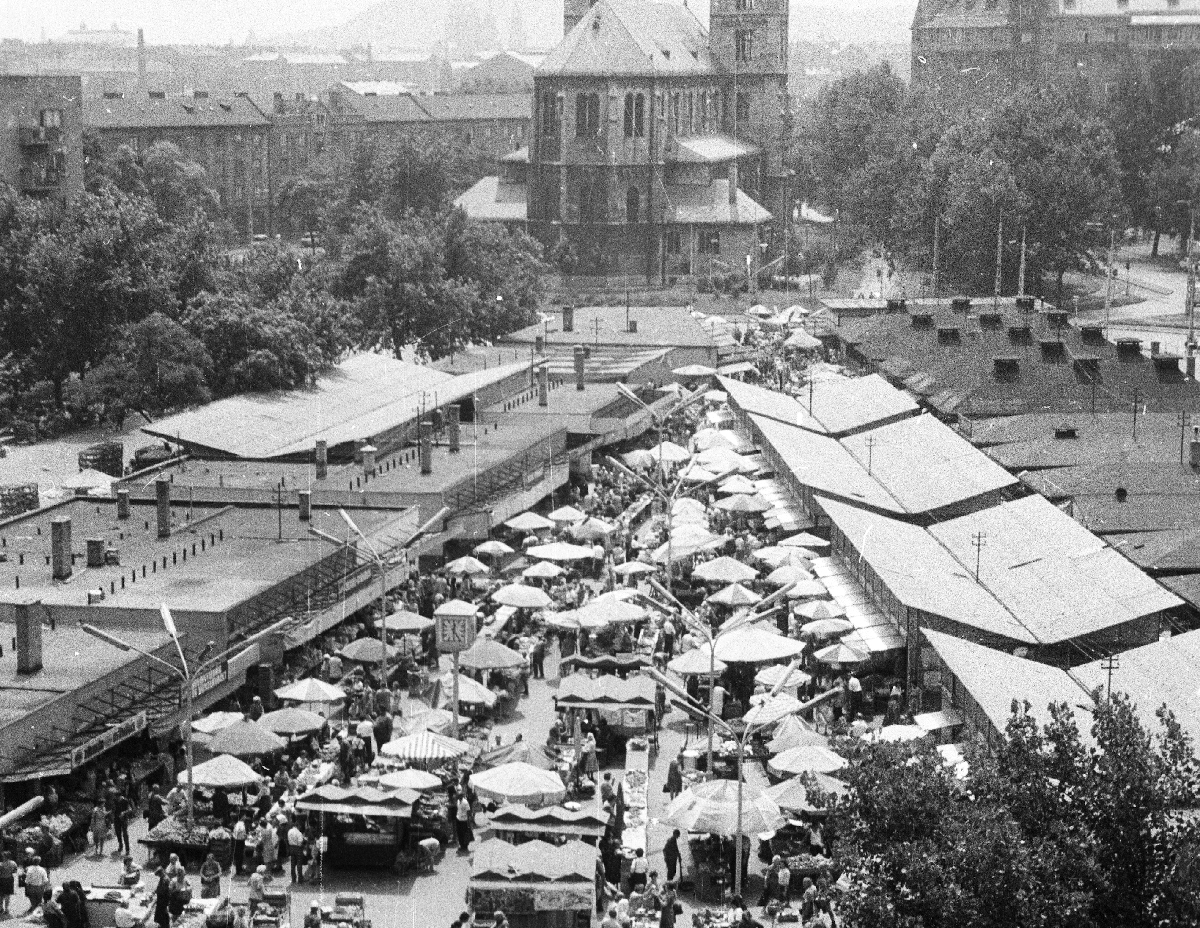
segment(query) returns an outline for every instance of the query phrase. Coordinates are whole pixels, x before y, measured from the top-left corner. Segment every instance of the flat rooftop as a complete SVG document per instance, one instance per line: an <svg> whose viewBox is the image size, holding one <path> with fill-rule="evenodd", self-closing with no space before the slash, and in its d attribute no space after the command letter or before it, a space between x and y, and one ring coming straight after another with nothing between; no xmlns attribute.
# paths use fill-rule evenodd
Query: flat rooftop
<svg viewBox="0 0 1200 928"><path fill-rule="evenodd" d="M733 339L719 330L715 332L702 326L700 321L687 306L633 306L628 309L628 318L637 322L637 332L629 332L626 322L627 309L622 305L577 307L574 311L574 329L571 333L562 331L562 311L544 313L546 320L516 331L503 337L502 342L533 343L538 336L543 336L547 344L580 344L596 346L622 346L630 348L658 348L683 347L716 349L734 344Z"/></svg>
<svg viewBox="0 0 1200 928"><path fill-rule="evenodd" d="M19 516L0 524L0 592L0 602L37 599L47 606L88 606L88 591L103 588L106 597L97 608L157 610L161 603L184 612L223 613L328 556L333 546L307 532L310 525L338 538L345 538L348 530L336 511L314 508L311 523L300 522L296 508L192 506L180 501L176 486L172 536L159 540L154 504L132 502L130 519L118 520L115 500L74 500ZM52 520L70 517L75 566L68 581L54 581L50 561ZM402 518L396 511L355 510L354 520L369 537L386 540L388 527ZM86 549L89 538L101 539L119 553L120 566L87 568Z"/></svg>
<svg viewBox="0 0 1200 928"><path fill-rule="evenodd" d="M827 514L902 603L983 631L1030 644L1051 644L1085 636L1181 605L1182 601L1043 498L1034 496L980 510L924 529L831 500L820 501ZM976 543L982 532L983 546L975 579Z"/></svg>
<svg viewBox="0 0 1200 928"><path fill-rule="evenodd" d="M143 658L134 652L124 652L87 634L77 627L60 622L54 629L44 624L42 632L43 669L31 674L18 674L16 652L10 645L16 634L15 625L0 622L0 642L4 647L0 660L0 727L13 723L59 696L76 690L97 679ZM151 653L169 644L171 640L164 631L151 632L134 629L122 629L119 636L128 643Z"/></svg>
<svg viewBox="0 0 1200 928"><path fill-rule="evenodd" d="M268 459L312 453L316 440L324 439L332 450L357 440L370 439L419 418L425 410L455 402L527 368L527 361L456 376L433 367L412 364L381 354L366 353L349 358L319 380L312 389L230 397L147 425L143 431L199 452L248 459Z"/></svg>
<svg viewBox="0 0 1200 928"><path fill-rule="evenodd" d="M798 482L820 493L898 515L917 515L964 503L1019 484L1014 477L932 415L912 416L838 440L760 416L750 417Z"/></svg>

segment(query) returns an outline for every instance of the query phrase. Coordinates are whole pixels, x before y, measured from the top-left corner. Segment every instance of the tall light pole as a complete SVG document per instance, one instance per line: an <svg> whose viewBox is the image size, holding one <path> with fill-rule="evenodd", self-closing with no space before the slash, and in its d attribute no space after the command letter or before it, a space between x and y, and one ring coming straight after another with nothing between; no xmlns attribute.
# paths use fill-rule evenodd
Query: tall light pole
<svg viewBox="0 0 1200 928"><path fill-rule="evenodd" d="M81 623L79 627L86 633L124 652L133 652L139 654L163 668L180 681L184 716L182 728L187 769L186 797L187 824L190 829L194 824L194 793L192 719L194 694L193 680L225 659L235 651L244 650L263 638L293 623L291 617L281 620L254 634L213 658L205 659L215 644L210 641L198 657L196 666L189 665L184 654L176 626L167 604L160 604L160 611L164 628L175 644L181 663L180 668L89 623Z"/></svg>
<svg viewBox="0 0 1200 928"><path fill-rule="evenodd" d="M389 689L388 639L386 622L387 614L387 563L364 533L359 528L343 508L339 508L337 513L368 550L371 561L379 572L380 588L379 594L380 604L380 633L381 653L380 657L382 685L385 689Z"/></svg>

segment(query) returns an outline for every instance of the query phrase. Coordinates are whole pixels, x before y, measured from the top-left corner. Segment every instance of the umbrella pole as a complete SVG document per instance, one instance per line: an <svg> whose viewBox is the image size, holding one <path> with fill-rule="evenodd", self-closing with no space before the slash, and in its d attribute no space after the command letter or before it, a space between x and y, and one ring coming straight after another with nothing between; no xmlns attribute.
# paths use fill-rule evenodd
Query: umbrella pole
<svg viewBox="0 0 1200 928"><path fill-rule="evenodd" d="M184 702L184 719L183 728L187 769L187 793L186 800L187 822L189 833L194 825L194 763L192 729L193 703L193 687L190 673L185 673L182 679Z"/></svg>
<svg viewBox="0 0 1200 928"><path fill-rule="evenodd" d="M710 650L710 665L708 678L709 688L709 707L713 705L713 694L715 686L715 640L710 631L708 638ZM714 740L713 725L713 718L710 711L708 721L707 762L706 773L708 779L713 779L713 744Z"/></svg>
<svg viewBox="0 0 1200 928"><path fill-rule="evenodd" d="M459 702L459 653L457 650L452 653L453 680L452 685L452 708L451 706L452 718L451 724L452 730L452 737L458 738L459 732L458 720Z"/></svg>
<svg viewBox="0 0 1200 928"><path fill-rule="evenodd" d="M735 895L742 895L742 877L743 785L743 765L745 745L745 740L752 728L747 727L746 734L738 740L737 761L737 811L735 841Z"/></svg>

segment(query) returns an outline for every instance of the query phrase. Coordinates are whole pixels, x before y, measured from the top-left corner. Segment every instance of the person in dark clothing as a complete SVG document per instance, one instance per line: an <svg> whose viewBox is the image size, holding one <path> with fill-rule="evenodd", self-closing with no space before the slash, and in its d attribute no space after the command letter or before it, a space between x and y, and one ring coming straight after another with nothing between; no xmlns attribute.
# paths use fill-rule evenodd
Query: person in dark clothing
<svg viewBox="0 0 1200 928"><path fill-rule="evenodd" d="M118 844L118 851L124 854L131 854L129 831L129 820L133 813L132 803L124 793L118 793L114 800L113 811L113 824Z"/></svg>
<svg viewBox="0 0 1200 928"><path fill-rule="evenodd" d="M676 874L679 870L681 862L681 851L679 847L680 830L675 829L666 842L663 852L666 868L667 882L671 883L675 881Z"/></svg>
<svg viewBox="0 0 1200 928"><path fill-rule="evenodd" d="M68 886L64 886L58 901L61 908L64 928L83 928L85 914L81 901L73 892L69 891Z"/></svg>
<svg viewBox="0 0 1200 928"><path fill-rule="evenodd" d="M171 887L163 869L159 868L155 873L158 880L154 895L154 920L158 928L170 928L170 913Z"/></svg>
<svg viewBox="0 0 1200 928"><path fill-rule="evenodd" d="M151 792L147 804L146 818L150 829L156 827L165 817L165 802L159 791L159 787L156 785L151 787Z"/></svg>
<svg viewBox="0 0 1200 928"><path fill-rule="evenodd" d="M227 793L222 789L214 790L212 804L213 814L222 824L226 821L230 810L230 806Z"/></svg>
<svg viewBox="0 0 1200 928"><path fill-rule="evenodd" d="M376 744L376 752L381 751L383 746L391 740L393 727L392 717L390 713L381 713L375 721L373 728L373 734Z"/></svg>
<svg viewBox="0 0 1200 928"><path fill-rule="evenodd" d="M539 639L535 644L530 654L531 675L536 679L544 679L545 646L543 641Z"/></svg>

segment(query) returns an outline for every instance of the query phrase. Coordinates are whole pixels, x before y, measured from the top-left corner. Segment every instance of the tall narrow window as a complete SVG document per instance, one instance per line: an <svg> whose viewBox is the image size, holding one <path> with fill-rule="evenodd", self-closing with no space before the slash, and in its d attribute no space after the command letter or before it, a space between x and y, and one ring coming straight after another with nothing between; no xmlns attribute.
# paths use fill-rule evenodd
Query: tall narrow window
<svg viewBox="0 0 1200 928"><path fill-rule="evenodd" d="M684 127L684 131L689 134L693 134L695 130L694 117L694 93L689 91L686 97L686 109Z"/></svg>
<svg viewBox="0 0 1200 928"><path fill-rule="evenodd" d="M739 122L750 120L750 93L738 91L736 98L736 117Z"/></svg>
<svg viewBox="0 0 1200 928"><path fill-rule="evenodd" d="M556 94L552 92L543 92L541 100L542 132L543 136L553 136L557 134L559 129L558 122L557 101Z"/></svg>
<svg viewBox="0 0 1200 928"><path fill-rule="evenodd" d="M627 192L626 199L626 221L631 224L639 222L640 206L640 191L635 187L630 187Z"/></svg>
<svg viewBox="0 0 1200 928"><path fill-rule="evenodd" d="M634 117L634 135L639 138L644 137L645 131L645 96L640 93L635 96Z"/></svg>
<svg viewBox="0 0 1200 928"><path fill-rule="evenodd" d="M752 58L753 49L752 34L751 30L735 30L735 50L736 60L743 63L750 62Z"/></svg>
<svg viewBox="0 0 1200 928"><path fill-rule="evenodd" d="M576 98L576 137L595 136L599 130L599 95L594 93L579 93Z"/></svg>
<svg viewBox="0 0 1200 928"><path fill-rule="evenodd" d="M680 92L674 92L671 97L671 129L673 134L679 134L680 130L681 111Z"/></svg>
<svg viewBox="0 0 1200 928"><path fill-rule="evenodd" d="M624 100L623 120L624 128L624 136L631 139L634 135L634 95L631 93L626 93Z"/></svg>

